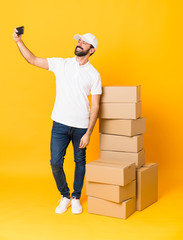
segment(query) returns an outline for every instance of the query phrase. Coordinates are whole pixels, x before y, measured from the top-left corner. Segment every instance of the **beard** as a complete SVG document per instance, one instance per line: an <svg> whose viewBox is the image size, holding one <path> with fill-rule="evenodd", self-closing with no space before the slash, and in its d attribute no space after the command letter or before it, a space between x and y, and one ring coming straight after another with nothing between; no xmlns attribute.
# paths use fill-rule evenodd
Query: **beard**
<svg viewBox="0 0 183 240"><path fill-rule="evenodd" d="M90 49L84 51L84 50L80 47L76 46L74 54L78 56L84 56L88 54ZM78 51L77 48L78 48L82 49L82 51Z"/></svg>

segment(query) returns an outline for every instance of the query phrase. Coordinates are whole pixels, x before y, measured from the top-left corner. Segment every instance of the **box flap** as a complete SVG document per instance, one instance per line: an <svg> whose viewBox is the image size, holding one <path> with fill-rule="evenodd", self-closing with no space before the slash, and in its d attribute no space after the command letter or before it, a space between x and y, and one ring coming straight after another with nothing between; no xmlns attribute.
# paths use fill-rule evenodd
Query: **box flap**
<svg viewBox="0 0 183 240"><path fill-rule="evenodd" d="M128 161L111 160L105 159L100 159L102 158L98 159L92 162L86 164L89 165L94 165L103 166L110 167L123 168L131 166L131 165L135 165L135 163L132 163Z"/></svg>
<svg viewBox="0 0 183 240"><path fill-rule="evenodd" d="M150 168L155 166L159 164L156 163L145 163L142 167L137 169L138 172L141 172L147 170L147 168Z"/></svg>

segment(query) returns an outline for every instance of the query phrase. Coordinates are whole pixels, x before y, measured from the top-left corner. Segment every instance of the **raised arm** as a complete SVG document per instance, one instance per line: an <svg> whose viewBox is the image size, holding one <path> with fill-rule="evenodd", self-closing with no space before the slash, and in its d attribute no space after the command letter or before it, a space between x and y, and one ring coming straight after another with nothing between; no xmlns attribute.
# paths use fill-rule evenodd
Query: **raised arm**
<svg viewBox="0 0 183 240"><path fill-rule="evenodd" d="M21 38L21 35L17 35L17 33L16 35L17 31L15 27L13 34L13 38L15 42L16 42L19 49L22 55L28 63L29 63L35 66L46 69L47 70L49 69L48 62L46 58L40 58L35 56L25 45Z"/></svg>

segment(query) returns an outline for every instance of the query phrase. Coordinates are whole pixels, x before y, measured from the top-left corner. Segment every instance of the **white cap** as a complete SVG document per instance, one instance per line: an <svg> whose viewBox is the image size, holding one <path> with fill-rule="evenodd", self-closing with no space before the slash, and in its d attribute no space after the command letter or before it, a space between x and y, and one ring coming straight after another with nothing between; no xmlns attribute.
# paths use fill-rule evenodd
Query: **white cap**
<svg viewBox="0 0 183 240"><path fill-rule="evenodd" d="M75 36L74 34L74 39L79 40L80 38L84 41L88 43L93 45L96 51L98 45L98 41L96 37L92 34L91 33L87 33L83 35L76 34Z"/></svg>

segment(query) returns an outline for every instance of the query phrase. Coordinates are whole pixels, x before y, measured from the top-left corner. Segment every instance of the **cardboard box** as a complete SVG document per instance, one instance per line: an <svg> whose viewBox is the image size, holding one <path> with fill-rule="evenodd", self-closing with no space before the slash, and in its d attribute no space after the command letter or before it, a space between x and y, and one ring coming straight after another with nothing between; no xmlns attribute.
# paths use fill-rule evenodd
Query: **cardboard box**
<svg viewBox="0 0 183 240"><path fill-rule="evenodd" d="M104 119L136 119L140 117L141 115L141 100L140 102L134 103L100 103L98 117Z"/></svg>
<svg viewBox="0 0 183 240"><path fill-rule="evenodd" d="M144 166L138 169L137 170L137 199L136 208L139 212L140 211L157 201L158 197L158 164L156 163L146 163Z"/></svg>
<svg viewBox="0 0 183 240"><path fill-rule="evenodd" d="M124 186L114 185L109 184L99 183L94 182L86 181L86 195L104 199L110 201L116 202L119 203L123 201L133 197L136 196L136 180L134 180Z"/></svg>
<svg viewBox="0 0 183 240"><path fill-rule="evenodd" d="M116 203L102 199L93 197L92 196L88 196L88 212L94 214L102 215L107 216L119 218L126 219L132 214L135 212L136 204L136 197L131 198L122 202L123 203Z"/></svg>
<svg viewBox="0 0 183 240"><path fill-rule="evenodd" d="M99 119L99 131L100 133L113 134L119 135L132 136L141 134L145 133L146 129L146 119L144 118L138 118L138 119L131 120L133 119Z"/></svg>
<svg viewBox="0 0 183 240"><path fill-rule="evenodd" d="M100 134L100 150L120 151L129 152L138 152L144 148L144 135L142 134L135 136L131 137L127 136L116 135L108 134Z"/></svg>
<svg viewBox="0 0 183 240"><path fill-rule="evenodd" d="M125 161L121 162L114 160L108 160L98 159L94 161L86 164L86 179L87 181L103 183L117 185L123 186L136 179L136 168L135 163L130 163Z"/></svg>
<svg viewBox="0 0 183 240"><path fill-rule="evenodd" d="M139 102L141 99L141 86L139 85L137 86L103 86L102 89L102 93L103 93L101 97L101 102Z"/></svg>
<svg viewBox="0 0 183 240"><path fill-rule="evenodd" d="M145 150L143 149L138 152L134 153L132 152L128 152L114 151L100 150L100 158L103 159L108 159L108 160L112 159L120 161L129 161L130 163L134 163L136 164L136 168L139 168L145 164Z"/></svg>

